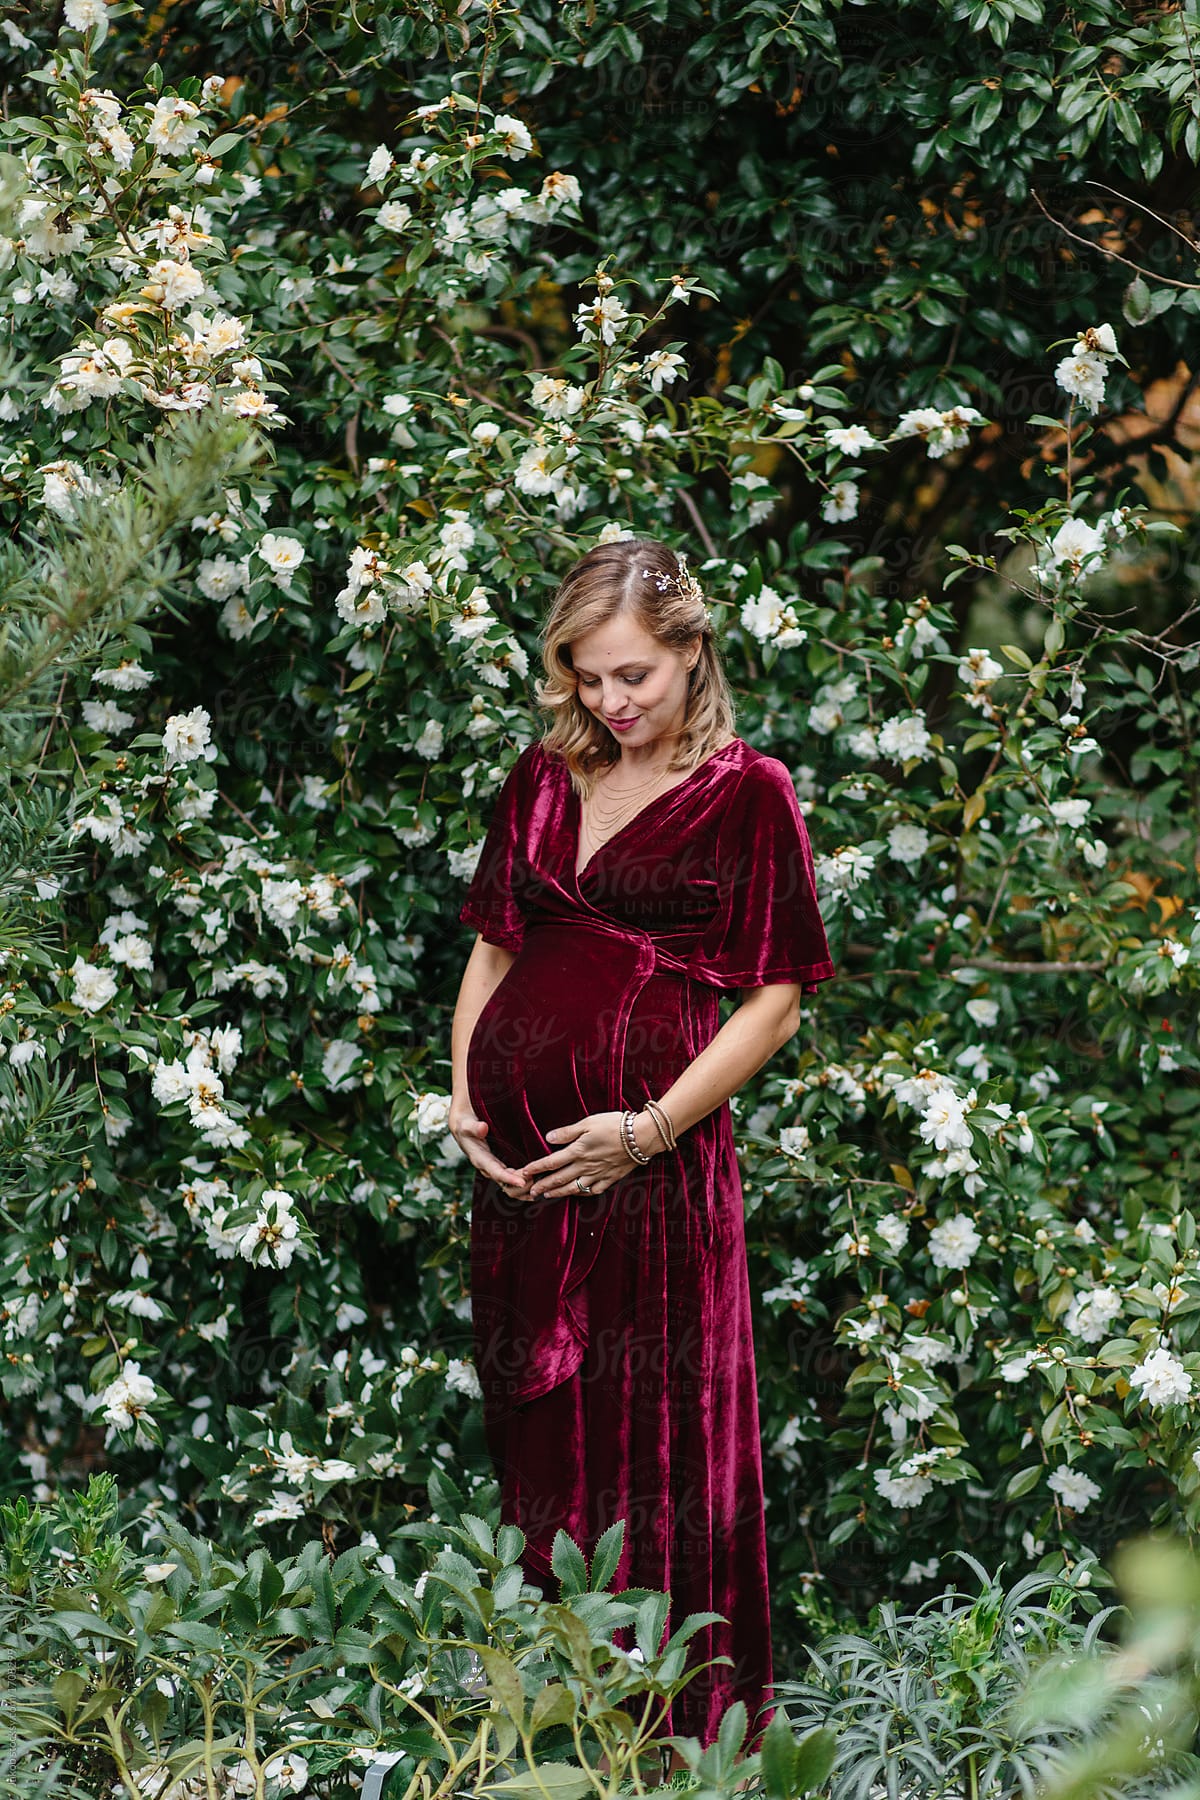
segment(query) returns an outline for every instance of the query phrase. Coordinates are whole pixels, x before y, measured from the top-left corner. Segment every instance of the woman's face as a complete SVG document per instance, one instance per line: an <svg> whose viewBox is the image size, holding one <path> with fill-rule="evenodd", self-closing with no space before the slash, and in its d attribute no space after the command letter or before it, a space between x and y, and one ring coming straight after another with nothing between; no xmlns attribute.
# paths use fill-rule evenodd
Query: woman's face
<svg viewBox="0 0 1200 1800"><path fill-rule="evenodd" d="M681 729L686 711L688 673L700 654L698 643L683 652L658 643L631 614L617 613L603 625L573 641L569 648L576 673L579 698L598 718L619 744L642 748L666 733L676 733Z"/></svg>

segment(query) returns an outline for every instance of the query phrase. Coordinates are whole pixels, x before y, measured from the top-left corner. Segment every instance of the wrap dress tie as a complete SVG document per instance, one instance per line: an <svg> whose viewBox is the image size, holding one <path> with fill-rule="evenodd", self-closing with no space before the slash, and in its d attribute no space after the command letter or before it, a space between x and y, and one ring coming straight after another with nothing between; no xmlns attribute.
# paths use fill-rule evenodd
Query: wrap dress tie
<svg viewBox="0 0 1200 1800"><path fill-rule="evenodd" d="M772 1674L761 1458L742 1189L727 1101L600 1194L520 1200L475 1171L471 1219L472 1328L488 1446L501 1484L503 1517L526 1533L525 1573L553 1594L550 1547L561 1526L590 1554L599 1535L620 1517L626 1521L623 1554L612 1587L655 1587L671 1594L670 1632L692 1611L725 1616L693 1638L688 1664L726 1657L685 1686L661 1727L712 1742L723 1711L740 1697L761 1731ZM834 973L816 897L809 839L786 765L735 737L633 817L576 873L580 808L564 759L535 742L521 753L501 788L459 919L516 956L478 1015L467 1052L467 1091L494 1153L512 1167L552 1153L545 1131L661 1096L718 1032L721 991L797 982L809 993Z"/></svg>

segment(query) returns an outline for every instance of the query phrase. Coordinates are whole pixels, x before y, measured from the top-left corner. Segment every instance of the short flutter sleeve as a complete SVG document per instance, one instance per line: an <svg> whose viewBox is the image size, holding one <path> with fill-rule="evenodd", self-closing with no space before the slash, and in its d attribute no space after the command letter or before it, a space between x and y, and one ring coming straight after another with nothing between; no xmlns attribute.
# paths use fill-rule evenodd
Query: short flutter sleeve
<svg viewBox="0 0 1200 1800"><path fill-rule="evenodd" d="M697 979L723 989L745 988L777 983L800 983L805 993L816 993L819 983L835 975L816 895L814 863L806 826L787 767L775 757L759 756L747 766L726 804L717 842L718 907L689 961L689 972Z"/></svg>
<svg viewBox="0 0 1200 1800"><path fill-rule="evenodd" d="M495 800L484 843L458 916L459 922L474 927L486 941L516 953L522 946L525 922L519 901L527 864L525 853L526 801L528 785L532 777L532 761L538 748L536 744L524 748L506 777Z"/></svg>

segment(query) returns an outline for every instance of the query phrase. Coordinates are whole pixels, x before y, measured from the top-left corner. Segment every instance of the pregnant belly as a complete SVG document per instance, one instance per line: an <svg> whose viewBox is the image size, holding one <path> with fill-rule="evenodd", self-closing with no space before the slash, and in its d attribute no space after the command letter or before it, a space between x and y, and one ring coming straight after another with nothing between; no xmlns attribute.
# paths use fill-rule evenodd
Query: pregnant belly
<svg viewBox="0 0 1200 1800"><path fill-rule="evenodd" d="M647 1094L660 1094L693 1057L696 1022L689 1009L690 983L675 972L655 971L644 941L574 925L529 930L517 956L479 1014L467 1053L467 1085L474 1109L489 1125L488 1144L500 1158L516 1164L550 1152L544 1133L588 1114L630 1105L640 1108Z"/></svg>

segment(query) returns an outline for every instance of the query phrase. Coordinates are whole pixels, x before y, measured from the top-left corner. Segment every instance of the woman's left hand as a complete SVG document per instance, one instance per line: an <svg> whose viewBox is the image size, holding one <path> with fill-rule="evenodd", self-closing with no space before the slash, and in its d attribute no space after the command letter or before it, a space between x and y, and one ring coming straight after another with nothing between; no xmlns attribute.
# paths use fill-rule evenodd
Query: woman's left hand
<svg viewBox="0 0 1200 1800"><path fill-rule="evenodd" d="M525 1164L522 1171L532 1184L520 1198L566 1198L580 1193L576 1177L582 1177L584 1189L595 1195L640 1165L627 1153L621 1131L622 1111L614 1110L585 1116L574 1123L544 1133L547 1141L562 1146L548 1156Z"/></svg>

